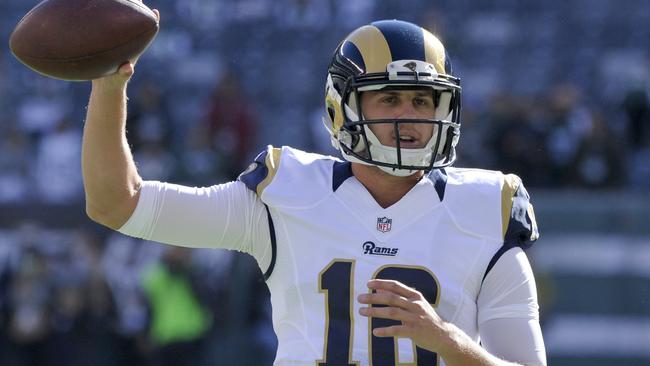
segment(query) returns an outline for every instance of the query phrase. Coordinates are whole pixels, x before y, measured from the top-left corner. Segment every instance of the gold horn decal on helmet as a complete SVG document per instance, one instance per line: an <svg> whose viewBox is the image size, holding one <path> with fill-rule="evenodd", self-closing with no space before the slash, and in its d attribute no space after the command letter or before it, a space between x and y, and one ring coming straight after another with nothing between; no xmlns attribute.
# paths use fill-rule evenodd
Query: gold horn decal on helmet
<svg viewBox="0 0 650 366"><path fill-rule="evenodd" d="M393 61L389 46L384 36L379 29L371 25L367 25L359 29L352 34L350 36L348 40L354 44L358 49L362 56L366 67L365 73L386 72L386 66Z"/></svg>
<svg viewBox="0 0 650 366"><path fill-rule="evenodd" d="M338 131L340 130L344 123L343 111L341 107L340 101L335 100L331 95L327 94L326 97L326 108L331 109L335 112L333 113L334 119L332 120L330 119L332 124L331 129L332 127L332 132L334 136L338 136Z"/></svg>
<svg viewBox="0 0 650 366"><path fill-rule="evenodd" d="M445 59L446 55L444 47L440 40L432 34L424 29L423 30L424 45L425 55L426 61L434 66L439 74L446 74L445 67Z"/></svg>

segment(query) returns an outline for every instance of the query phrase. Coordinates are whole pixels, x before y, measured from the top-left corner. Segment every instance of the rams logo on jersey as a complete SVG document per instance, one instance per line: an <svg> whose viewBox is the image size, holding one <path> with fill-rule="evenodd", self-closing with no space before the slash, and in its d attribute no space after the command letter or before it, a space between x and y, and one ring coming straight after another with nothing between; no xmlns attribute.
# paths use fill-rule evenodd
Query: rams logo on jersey
<svg viewBox="0 0 650 366"><path fill-rule="evenodd" d="M381 247L377 246L376 244L371 241L367 241L363 244L364 254L372 255L389 256L396 256L398 252L399 248Z"/></svg>

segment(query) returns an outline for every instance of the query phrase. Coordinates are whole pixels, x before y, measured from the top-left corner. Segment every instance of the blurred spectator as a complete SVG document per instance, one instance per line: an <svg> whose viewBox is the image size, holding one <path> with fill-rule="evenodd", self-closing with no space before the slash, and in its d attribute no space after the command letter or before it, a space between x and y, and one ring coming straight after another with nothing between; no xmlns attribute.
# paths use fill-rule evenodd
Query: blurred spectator
<svg viewBox="0 0 650 366"><path fill-rule="evenodd" d="M165 97L164 91L160 89L160 85L149 80L144 80L139 84L135 85L136 91L132 101L128 106L127 125L129 136L129 141L134 151L139 151L144 143L155 141L169 146L172 141L173 133L171 125L171 120Z"/></svg>
<svg viewBox="0 0 650 366"><path fill-rule="evenodd" d="M220 364L214 360L225 360L224 364L235 364L242 366L272 365L277 347L277 339L272 328L271 317L271 307L268 289L265 283L261 272L252 256L245 254L235 254L227 278L225 300L222 305L223 313L228 315L222 325L224 329L217 329L212 338L215 347L210 350L209 365ZM242 344L246 344L246 349L254 349L255 352L241 352L237 347Z"/></svg>
<svg viewBox="0 0 650 366"><path fill-rule="evenodd" d="M129 141L132 145L135 158L138 162L140 174L146 179L170 180L178 168L178 161L169 147L173 145L173 132L170 115L164 95L158 84L146 81L138 86L134 101L129 107L127 126L129 134Z"/></svg>
<svg viewBox="0 0 650 366"><path fill-rule="evenodd" d="M38 147L34 172L38 195L43 201L51 203L64 203L79 200L82 196L82 178L80 169L81 163L80 159L81 149L81 132L69 118L63 117L57 121L52 132L44 135Z"/></svg>
<svg viewBox="0 0 650 366"><path fill-rule="evenodd" d="M141 145L140 151L134 152L134 158L138 163L138 170L143 179L152 179L164 181L170 181L174 176L178 167L178 161L175 156L171 154L166 145L164 145L162 141L150 141Z"/></svg>
<svg viewBox="0 0 650 366"><path fill-rule="evenodd" d="M629 90L625 95L622 107L627 118L628 125L627 134L627 139L630 145L633 150L641 150L642 148L650 146L650 91L643 87L640 87Z"/></svg>
<svg viewBox="0 0 650 366"><path fill-rule="evenodd" d="M501 94L495 96L491 99L489 115L486 122L491 129L492 135L488 137L491 142L491 149L496 155L492 166L496 169L517 174L525 181L528 186L538 186L549 182L543 132L535 128L530 119L532 107L522 99L511 95Z"/></svg>
<svg viewBox="0 0 650 366"><path fill-rule="evenodd" d="M114 298L101 266L102 244L95 235L85 231L74 231L71 236L71 245L66 246L64 254L56 264L61 267L58 271L52 309L52 335L50 339L51 360L57 360L51 364L109 366L123 365L128 359L122 353L120 338L117 332L117 313Z"/></svg>
<svg viewBox="0 0 650 366"><path fill-rule="evenodd" d="M195 148L194 152L201 151L208 154L215 154L219 156L218 176L233 179L243 170L251 158L251 149L257 149L257 133L258 123L254 106L246 96L241 88L237 73L233 71L225 71L222 77L212 94L208 102L206 119L197 125L195 130L191 131L189 145ZM211 150L205 149L207 144ZM193 167L186 167L191 171Z"/></svg>
<svg viewBox="0 0 650 366"><path fill-rule="evenodd" d="M650 186L650 153L650 89L647 87L638 87L629 90L625 96L622 107L627 119L627 134L626 139L629 157L628 161L629 179L630 186L645 188Z"/></svg>
<svg viewBox="0 0 650 366"><path fill-rule="evenodd" d="M213 317L209 309L202 301L204 297L199 294L200 289L199 280L195 274L191 259L191 249L176 247L167 247L163 255L162 261L155 263L145 272L142 282L143 289L150 311L150 323L148 333L148 337L152 347L152 365L160 366L169 365L177 366L186 365L196 365L201 362L203 346L203 342L212 324Z"/></svg>
<svg viewBox="0 0 650 366"><path fill-rule="evenodd" d="M195 128L188 136L183 154L181 167L184 172L182 178L191 177L194 184L208 186L213 184L218 181L224 181L228 180L227 173L223 172L221 167L228 166L225 157L215 152L212 148L211 142L207 133L202 132L199 128Z"/></svg>
<svg viewBox="0 0 650 366"><path fill-rule="evenodd" d="M21 129L28 133L31 138L33 143L37 143L41 136L48 133L56 128L60 121L64 119L68 114L73 104L64 91L66 87L65 83L55 80L44 78L35 78L33 85L34 87L33 94L25 96L17 103L18 120Z"/></svg>
<svg viewBox="0 0 650 366"><path fill-rule="evenodd" d="M650 147L639 150L631 155L628 162L629 176L629 183L630 187L643 189L647 189L650 185Z"/></svg>
<svg viewBox="0 0 650 366"><path fill-rule="evenodd" d="M571 163L577 159L578 150L593 124L591 112L582 104L580 91L573 84L560 84L549 91L547 95L546 116L548 120L548 133L546 143L549 155L550 169L556 186L566 186L570 184L573 173Z"/></svg>
<svg viewBox="0 0 650 366"><path fill-rule="evenodd" d="M13 243L5 238L1 238L0 241L0 357L6 357L12 349L7 332L7 324L9 316L9 291L12 281L10 270L10 253L13 249L9 247ZM0 237L6 233L1 231L0 231Z"/></svg>
<svg viewBox="0 0 650 366"><path fill-rule="evenodd" d="M102 270L106 275L107 282L113 294L117 315L117 332L120 337L120 348L122 360L121 364L130 365L140 365L145 363L145 342L147 323L147 311L145 301L142 296L141 281L143 270L159 259L163 249L162 245L147 243L116 233L112 233L105 239L101 265Z"/></svg>
<svg viewBox="0 0 650 366"><path fill-rule="evenodd" d="M7 202L18 202L26 200L30 191L31 183L30 177L32 173L32 160L34 155L27 136L23 131L18 128L16 122L8 119L2 134L0 132L0 203Z"/></svg>
<svg viewBox="0 0 650 366"><path fill-rule="evenodd" d="M626 173L626 167L624 159L625 153L625 149L615 134L609 129L602 113L594 112L591 119L591 126L577 148L574 161L569 165L568 171L570 172L569 181L575 185L580 187L599 188L609 188L618 187L625 181Z"/></svg>
<svg viewBox="0 0 650 366"><path fill-rule="evenodd" d="M8 289L8 315L6 328L11 347L7 355L8 365L35 366L47 365L48 360L47 347L48 336L50 335L50 319L51 315L50 302L52 295L52 280L48 273L46 259L32 240L36 236L29 236L23 238L19 255L12 271L12 281ZM28 230L38 229L30 226Z"/></svg>

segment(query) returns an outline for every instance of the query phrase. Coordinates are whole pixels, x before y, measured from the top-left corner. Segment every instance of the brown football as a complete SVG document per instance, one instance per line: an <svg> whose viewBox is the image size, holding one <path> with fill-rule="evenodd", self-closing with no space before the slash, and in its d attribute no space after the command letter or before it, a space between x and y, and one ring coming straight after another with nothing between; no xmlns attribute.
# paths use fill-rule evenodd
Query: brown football
<svg viewBox="0 0 650 366"><path fill-rule="evenodd" d="M10 48L15 57L28 67L46 76L71 81L91 80L114 73L123 62L135 59L145 50L157 34L159 26L155 13L140 1L124 0L44 0L27 13L19 22L10 36Z"/></svg>

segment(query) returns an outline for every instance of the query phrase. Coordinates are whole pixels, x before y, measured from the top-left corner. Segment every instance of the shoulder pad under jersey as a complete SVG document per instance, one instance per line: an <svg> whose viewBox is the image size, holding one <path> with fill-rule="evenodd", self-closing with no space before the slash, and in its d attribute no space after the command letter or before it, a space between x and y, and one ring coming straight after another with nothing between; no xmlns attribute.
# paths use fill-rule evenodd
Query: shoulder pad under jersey
<svg viewBox="0 0 650 366"><path fill-rule="evenodd" d="M297 207L306 207L315 204L332 193L332 182L334 158L317 154L306 152L286 146L279 149L269 146L266 151L262 152L245 172L240 175L239 180L245 183L249 189L255 191L262 200L271 206Z"/></svg>
<svg viewBox="0 0 650 366"><path fill-rule="evenodd" d="M520 178L512 174L506 175L497 171L473 169L446 168L447 178L445 188L444 202L460 227L474 234L487 237L525 248L529 247L538 237L537 227L532 206L529 201L529 196L522 184Z"/></svg>

